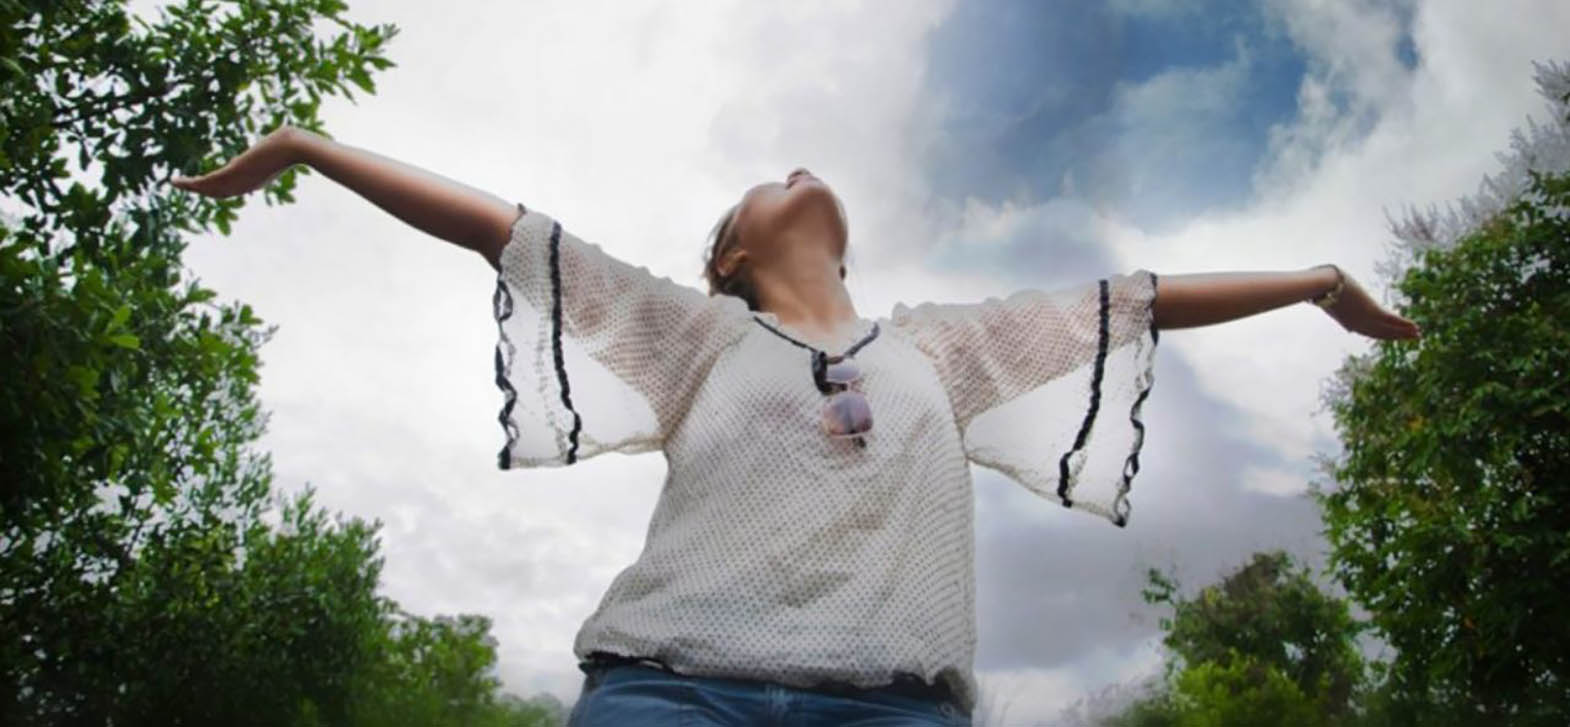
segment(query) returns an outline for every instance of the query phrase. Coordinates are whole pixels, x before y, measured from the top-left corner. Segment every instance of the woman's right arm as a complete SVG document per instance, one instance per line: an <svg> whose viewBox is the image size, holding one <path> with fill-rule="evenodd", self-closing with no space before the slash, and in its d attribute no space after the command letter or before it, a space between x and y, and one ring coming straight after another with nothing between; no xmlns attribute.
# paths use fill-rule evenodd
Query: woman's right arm
<svg viewBox="0 0 1570 727"><path fill-rule="evenodd" d="M333 140L297 127L284 127L272 133L216 171L195 178L170 180L176 187L216 197L240 195L264 186L295 162L306 164L410 225L439 238L479 253L498 271L501 251L509 239L512 224L518 217L518 206L499 197L408 164Z"/></svg>

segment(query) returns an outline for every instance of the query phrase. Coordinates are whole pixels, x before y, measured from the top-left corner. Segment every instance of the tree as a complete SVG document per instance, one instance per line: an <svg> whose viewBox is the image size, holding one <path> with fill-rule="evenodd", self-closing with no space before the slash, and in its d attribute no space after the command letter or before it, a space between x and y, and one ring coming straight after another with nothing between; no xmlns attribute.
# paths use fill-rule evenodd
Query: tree
<svg viewBox="0 0 1570 727"><path fill-rule="evenodd" d="M1164 645L1187 666L1209 663L1228 666L1240 660L1284 675L1304 693L1320 700L1323 714L1334 717L1347 713L1354 689L1363 681L1363 664L1355 642L1363 627L1351 618L1346 602L1322 593L1305 567L1297 566L1285 551L1255 553L1250 562L1189 600L1177 596L1177 582L1152 569L1148 574L1150 585L1143 593L1147 602L1169 604L1174 616L1163 620Z"/></svg>
<svg viewBox="0 0 1570 727"><path fill-rule="evenodd" d="M1350 724L1357 715L1357 697L1364 684L1364 663L1355 643L1364 626L1351 618L1346 601L1321 592L1306 570L1283 551L1254 554L1250 562L1188 599L1180 596L1177 581L1153 569L1147 573L1146 602L1170 606L1173 614L1160 620L1168 655L1165 680L1100 723L1115 727L1140 727L1263 724L1321 725Z"/></svg>
<svg viewBox="0 0 1570 727"><path fill-rule="evenodd" d="M266 423L255 398L259 346L269 334L250 308L181 278L183 233L228 229L242 200L205 200L155 184L174 172L193 173L243 149L252 131L284 123L315 129L321 95L348 91L346 81L370 92L369 71L392 65L379 52L395 28L350 24L337 0L214 3L195 0L165 8L156 24L130 15L117 3L73 1L29 3L4 0L0 5L0 185L8 208L22 211L0 227L0 609L0 722L7 724L286 724L311 717L336 722L349 711L353 675L377 655L374 639L390 606L374 594L379 571L374 528L358 521L331 521L304 496L272 506L270 461L252 447ZM267 193L268 202L287 201L297 170L290 170ZM311 28L320 21L343 32L320 40Z"/></svg>
<svg viewBox="0 0 1570 727"><path fill-rule="evenodd" d="M1445 227L1419 214L1398 228L1415 258L1397 283L1406 315L1426 331L1422 342L1381 342L1367 355L1348 358L1327 397L1344 450L1328 467L1337 486L1320 494L1336 577L1371 613L1378 634L1397 651L1387 675L1391 712L1404 724L1563 724L1570 711L1570 609L1560 596L1570 568L1570 329L1570 175L1536 166L1543 162L1570 164L1570 156L1553 146L1570 139L1570 66L1539 66L1539 84L1558 113L1554 127L1534 127L1532 146L1518 133L1516 157L1506 157L1507 173L1523 177L1513 200L1488 215L1499 191L1517 186L1495 180L1465 210L1475 211L1464 234L1436 234Z"/></svg>
<svg viewBox="0 0 1570 727"><path fill-rule="evenodd" d="M377 524L328 514L313 504L313 492L275 499L268 457L253 448L266 423L255 396L259 348L270 332L244 303L215 303L216 293L181 277L182 234L215 228L226 234L243 199L212 201L153 184L177 172L191 174L244 150L253 132L286 124L320 131L316 113L322 94L374 89L368 70L392 66L379 51L397 29L350 24L338 0L190 1L165 9L156 25L128 15L118 4L95 2L0 2L0 189L22 217L0 217L0 724L464 725L517 727L559 723L562 706L548 695L527 701L499 693L489 620L476 616L420 618L376 593L381 567ZM287 202L298 168L284 172L263 194L268 203ZM345 30L320 40L311 29L319 23Z"/></svg>
<svg viewBox="0 0 1570 727"><path fill-rule="evenodd" d="M1231 727L1235 725L1290 725L1302 727L1331 724L1331 718L1313 694L1305 694L1298 684L1276 667L1263 663L1253 657L1233 652L1224 662L1208 661L1193 665L1180 672L1173 687L1171 702L1175 707L1177 727Z"/></svg>
<svg viewBox="0 0 1570 727"><path fill-rule="evenodd" d="M1538 175L1526 196L1489 224L1448 249L1430 249L1401 282L1402 292L1411 299L1405 313L1427 331L1422 346L1382 343L1368 359L1350 360L1342 372L1347 393L1331 405L1345 452L1333 468L1338 489L1321 495L1337 576L1370 611L1381 636L1399 652L1391 676L1414 713L1462 714L1460 722L1561 723L1570 710L1570 613L1559 593L1570 572L1570 436L1570 269L1570 178Z"/></svg>
<svg viewBox="0 0 1570 727"><path fill-rule="evenodd" d="M352 723L360 727L374 727L415 724L432 727L541 727L558 724L564 716L561 704L548 695L529 700L497 693L500 685L493 672L496 660L495 641L489 634L490 619L469 615L428 619L402 613L386 622L382 658L362 673Z"/></svg>

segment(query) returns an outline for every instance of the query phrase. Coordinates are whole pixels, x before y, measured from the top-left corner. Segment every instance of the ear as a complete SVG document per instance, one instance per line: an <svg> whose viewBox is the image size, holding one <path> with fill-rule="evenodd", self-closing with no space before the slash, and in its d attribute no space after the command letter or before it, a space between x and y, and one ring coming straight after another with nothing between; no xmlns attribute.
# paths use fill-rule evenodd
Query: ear
<svg viewBox="0 0 1570 727"><path fill-rule="evenodd" d="M721 275L728 277L747 259L747 251L739 247L734 247L723 254L720 261L716 266Z"/></svg>

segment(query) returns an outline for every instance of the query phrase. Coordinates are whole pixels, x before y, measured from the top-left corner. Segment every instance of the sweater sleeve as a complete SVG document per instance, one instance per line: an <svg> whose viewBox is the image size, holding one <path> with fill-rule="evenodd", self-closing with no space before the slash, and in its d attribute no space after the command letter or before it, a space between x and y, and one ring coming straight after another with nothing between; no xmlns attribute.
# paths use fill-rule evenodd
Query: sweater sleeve
<svg viewBox="0 0 1570 727"><path fill-rule="evenodd" d="M749 314L744 302L731 296L711 296L627 263L564 230L555 219L521 205L502 253L492 308L499 331L495 354L495 380L504 397L499 418L506 439L497 459L500 468L568 465L609 450L631 454L659 449L684 414L717 355L743 330Z"/></svg>
<svg viewBox="0 0 1570 727"><path fill-rule="evenodd" d="M1025 289L1002 299L990 298L978 303L897 305L890 320L930 359L950 402L969 460L1004 473L1040 495L1124 525L1129 513L1127 497L1145 432L1139 411L1151 388L1153 360L1158 334L1153 322L1156 274L1142 270L1056 290Z"/></svg>

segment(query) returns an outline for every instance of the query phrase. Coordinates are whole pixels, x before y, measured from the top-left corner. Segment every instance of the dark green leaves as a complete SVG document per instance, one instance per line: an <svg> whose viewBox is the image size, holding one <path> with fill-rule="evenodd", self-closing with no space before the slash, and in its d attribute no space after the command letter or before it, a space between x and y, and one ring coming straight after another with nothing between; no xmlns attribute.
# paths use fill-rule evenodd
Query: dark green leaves
<svg viewBox="0 0 1570 727"><path fill-rule="evenodd" d="M274 498L270 457L255 447L266 422L254 390L260 379L259 350L272 331L252 308L185 278L180 259L188 233L232 230L245 199L212 200L164 184L175 171L194 175L214 167L282 123L320 131L320 99L353 86L373 93L371 72L395 65L381 54L396 28L355 24L337 0L196 1L165 4L156 18L131 17L118 2L0 2L0 193L23 217L0 219L0 725L525 725L558 722L559 705L500 697L488 620L473 616L427 619L405 614L377 592L381 564L376 524L328 516L310 497ZM299 167L264 189L266 202L289 202Z"/></svg>
<svg viewBox="0 0 1570 727"><path fill-rule="evenodd" d="M1561 595L1570 576L1570 330L1570 180L1537 174L1527 195L1500 216L1450 249L1430 249L1399 283L1410 304L1405 311L1427 334L1421 343L1381 343L1366 359L1347 363L1351 387L1332 407L1345 449L1334 470L1338 488L1321 495L1336 573L1348 590L1372 611L1378 631L1398 652L1391 666L1393 696L1413 718L1445 724L1502 723L1519 724L1560 723L1570 710L1570 612Z"/></svg>

